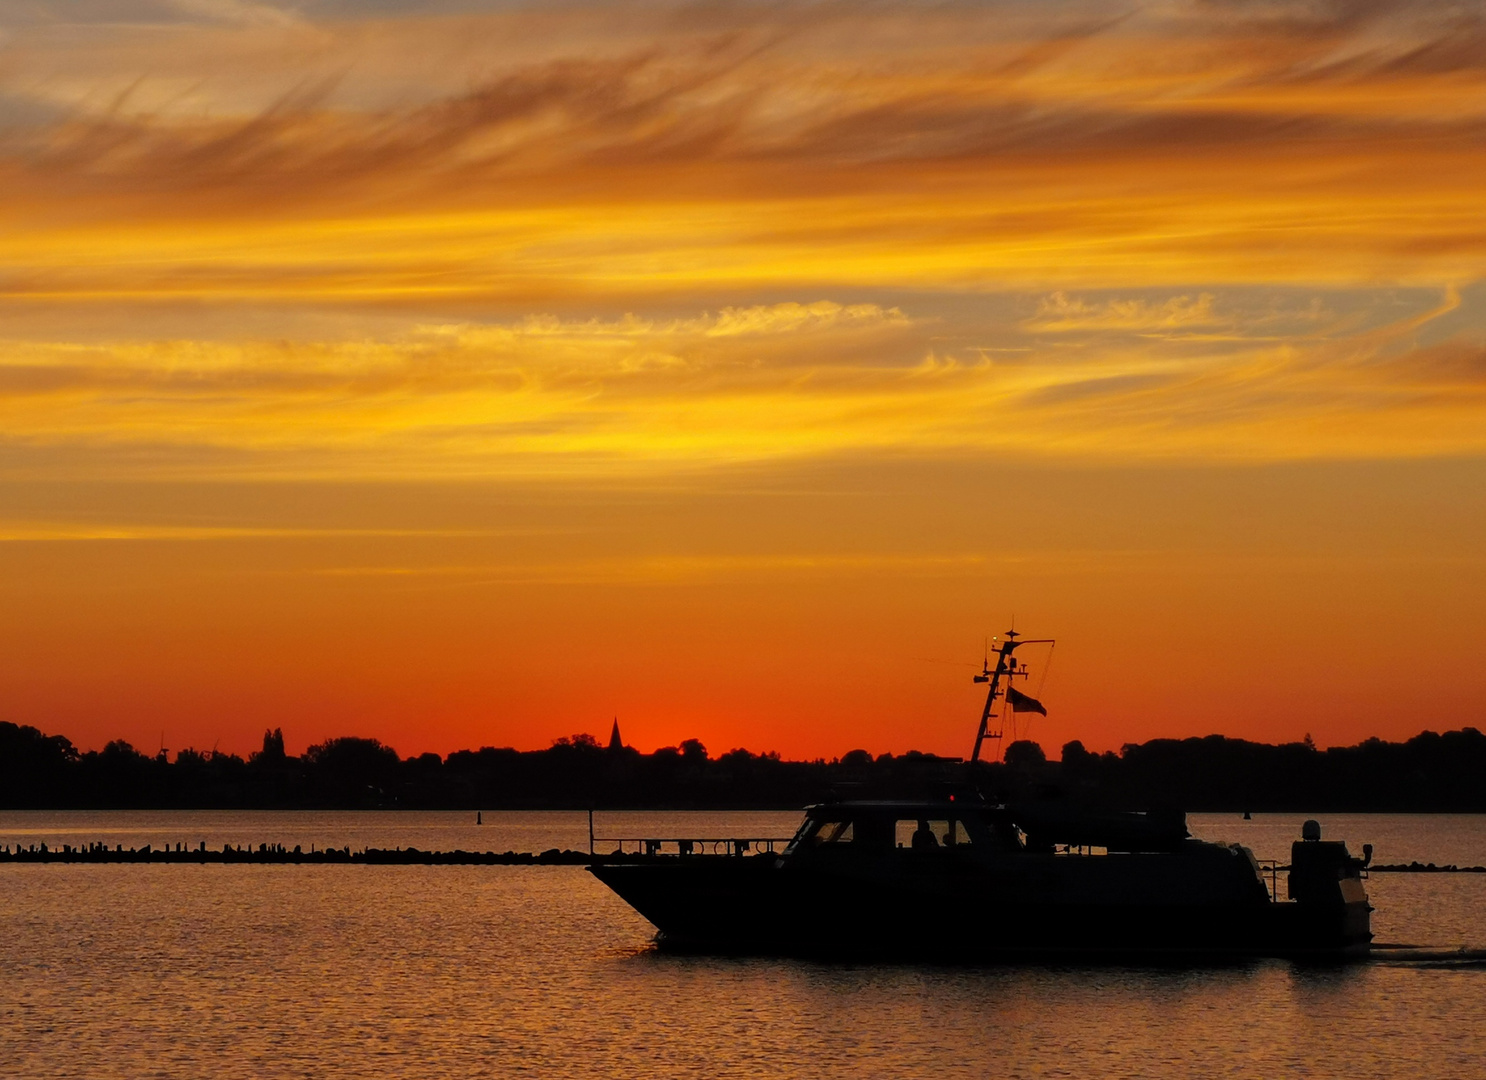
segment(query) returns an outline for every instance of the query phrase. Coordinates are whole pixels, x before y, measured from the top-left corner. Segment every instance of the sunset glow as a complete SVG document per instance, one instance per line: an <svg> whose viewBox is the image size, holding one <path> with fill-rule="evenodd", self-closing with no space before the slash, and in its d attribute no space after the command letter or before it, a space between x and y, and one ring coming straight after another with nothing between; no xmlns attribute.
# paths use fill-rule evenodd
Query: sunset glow
<svg viewBox="0 0 1486 1080"><path fill-rule="evenodd" d="M1486 20L1451 5L1163 4L380 4L41 0L0 16L0 714L93 745L251 750L265 727L282 727L293 751L333 734L376 735L406 753L484 745L537 746L618 720L642 750L686 739L815 758L852 749L966 753L980 704L970 680L988 636L1016 627L1060 639L1050 665L1028 655L1050 715L1030 732L1051 752L1072 737L1097 750L1165 734L1349 743L1486 720L1486 296Z"/></svg>

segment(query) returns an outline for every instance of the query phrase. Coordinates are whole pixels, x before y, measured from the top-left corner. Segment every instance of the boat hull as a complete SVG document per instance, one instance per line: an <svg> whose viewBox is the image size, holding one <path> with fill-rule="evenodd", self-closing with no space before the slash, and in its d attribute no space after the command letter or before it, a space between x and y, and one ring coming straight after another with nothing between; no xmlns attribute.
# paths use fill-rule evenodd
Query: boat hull
<svg viewBox="0 0 1486 1080"><path fill-rule="evenodd" d="M999 870L967 865L959 873L934 876L833 871L829 868L791 868L768 856L723 858L652 858L593 865L590 871L656 926L661 945L676 949L846 957L913 957L963 961L1037 956L1128 957L1134 955L1342 957L1366 953L1371 936L1367 901L1336 904L1271 903L1264 890L1225 889L1216 878L1204 887L1175 888L1165 877L1191 879L1190 868L1173 866L1171 875L1131 864L1123 878L1117 866L1025 866ZM1070 887L1069 875L1102 875L1093 888ZM1069 901L1078 896L1099 898L1085 902Z"/></svg>

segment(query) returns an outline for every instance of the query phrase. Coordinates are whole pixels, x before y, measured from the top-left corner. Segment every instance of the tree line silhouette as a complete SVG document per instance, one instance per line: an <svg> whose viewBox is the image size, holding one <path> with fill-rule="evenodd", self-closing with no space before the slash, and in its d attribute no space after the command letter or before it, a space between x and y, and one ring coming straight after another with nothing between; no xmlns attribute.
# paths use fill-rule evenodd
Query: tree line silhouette
<svg viewBox="0 0 1486 1080"><path fill-rule="evenodd" d="M793 808L832 797L920 796L932 790L970 785L1003 799L1064 797L1121 810L1172 807L1190 811L1486 811L1486 736L1473 727L1441 734L1427 731L1400 744L1372 738L1354 746L1318 749L1310 742L1271 745L1218 736L1128 744L1118 752L1090 753L1077 741L1064 745L1060 761L1049 761L1035 741L1008 745L1003 762L976 766L913 751L898 756L853 750L838 758L796 762L737 748L713 758L696 738L646 754L624 745L604 746L587 733L560 739L542 751L492 747L404 758L377 739L348 736L316 744L297 757L287 754L281 730L266 731L261 749L247 756L189 750L148 756L120 739L97 751L79 752L66 737L0 721L0 808L376 808L399 809Z"/></svg>

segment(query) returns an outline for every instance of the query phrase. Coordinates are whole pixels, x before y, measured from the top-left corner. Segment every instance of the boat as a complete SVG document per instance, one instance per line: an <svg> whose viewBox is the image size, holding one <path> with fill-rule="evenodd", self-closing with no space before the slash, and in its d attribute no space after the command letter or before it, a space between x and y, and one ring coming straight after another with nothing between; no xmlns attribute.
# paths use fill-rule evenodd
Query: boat
<svg viewBox="0 0 1486 1080"><path fill-rule="evenodd" d="M1369 903L1364 883L1371 846L1357 859L1341 841L1323 840L1319 822L1306 821L1292 849L1283 892L1278 865L1262 865L1247 846L1191 838L1182 813L1116 813L1046 799L1007 804L966 786L924 798L838 800L811 806L793 838L652 838L618 842L617 851L593 857L589 870L654 925L662 948L863 959L901 957L955 961L1059 957L1095 958L1271 956L1337 958L1367 954L1371 940ZM1024 642L1011 633L999 644L995 669L987 660L976 680L990 685L967 775L973 777L999 699L1005 706L1012 679L1026 672L1013 655Z"/></svg>

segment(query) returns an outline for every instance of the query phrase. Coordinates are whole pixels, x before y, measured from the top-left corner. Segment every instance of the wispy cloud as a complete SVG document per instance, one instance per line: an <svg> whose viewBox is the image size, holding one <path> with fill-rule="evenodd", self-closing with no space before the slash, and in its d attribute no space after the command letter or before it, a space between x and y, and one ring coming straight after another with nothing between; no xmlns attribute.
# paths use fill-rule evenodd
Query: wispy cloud
<svg viewBox="0 0 1486 1080"><path fill-rule="evenodd" d="M1114 18L1095 5L984 4L905 9L896 5L521 5L473 15L378 7L378 17L313 18L314 9L206 3L136 6L140 18L13 25L0 82L11 120L0 133L0 191L10 209L0 297L422 303L458 298L684 295L695 288L829 291L833 285L1070 288L1272 282L1468 281L1483 255L1481 130L1486 123L1486 22L1449 4L1159 5Z"/></svg>
<svg viewBox="0 0 1486 1080"><path fill-rule="evenodd" d="M1171 3L1112 13L1096 4L641 4L378 6L99 2L31 5L8 19L0 83L0 294L0 456L7 468L383 475L657 468L840 453L895 452L1266 457L1477 452L1483 448L1475 378L1486 319L1476 281L1486 249L1486 20L1448 4Z"/></svg>
<svg viewBox="0 0 1486 1080"><path fill-rule="evenodd" d="M394 337L333 341L129 342L89 345L11 341L0 369L1 460L34 469L38 454L84 454L90 470L133 469L172 475L512 475L553 471L601 474L862 452L962 453L1012 449L1024 454L1271 459L1486 451L1481 345L1455 336L1429 340L1434 325L1459 310L1455 293L1359 325L1354 313L1294 336L1226 334L1193 338L1166 330L1208 325L1222 305L1206 298L1157 301L1042 299L1038 318L980 330L1026 348L1008 360L944 337L948 323L871 303L790 302L668 318L565 319L548 314L505 322L430 324Z"/></svg>
<svg viewBox="0 0 1486 1080"><path fill-rule="evenodd" d="M1179 296L1154 304L1142 299L1089 302L1058 291L1041 300L1035 317L1024 325L1033 332L1056 332L1110 330L1137 331L1163 331L1219 325L1219 320L1213 313L1213 295L1206 292L1195 297Z"/></svg>
<svg viewBox="0 0 1486 1080"><path fill-rule="evenodd" d="M130 541L157 542L186 542L252 540L324 540L433 538L437 539L486 538L510 535L510 530L357 528L349 527L323 528L229 525L173 525L154 523L52 521L21 520L13 522L0 521L0 542L29 543Z"/></svg>

